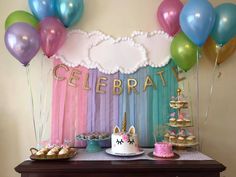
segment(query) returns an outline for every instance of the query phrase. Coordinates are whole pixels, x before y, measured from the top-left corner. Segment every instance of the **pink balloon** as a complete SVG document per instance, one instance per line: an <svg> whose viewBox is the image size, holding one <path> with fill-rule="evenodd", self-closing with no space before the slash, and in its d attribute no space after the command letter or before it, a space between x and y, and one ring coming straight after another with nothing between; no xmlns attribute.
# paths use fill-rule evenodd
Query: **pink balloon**
<svg viewBox="0 0 236 177"><path fill-rule="evenodd" d="M66 30L64 26L57 18L53 17L48 17L46 18L40 22L40 30L39 28L40 33L41 45L42 49L47 57L49 57L49 58L55 54L63 44L65 42L66 38Z"/></svg>
<svg viewBox="0 0 236 177"><path fill-rule="evenodd" d="M179 19L180 13L184 5L183 4L180 0L163 0L163 1L160 5L157 12L157 16L159 23L165 32L167 32L169 35L174 36L180 29Z"/></svg>

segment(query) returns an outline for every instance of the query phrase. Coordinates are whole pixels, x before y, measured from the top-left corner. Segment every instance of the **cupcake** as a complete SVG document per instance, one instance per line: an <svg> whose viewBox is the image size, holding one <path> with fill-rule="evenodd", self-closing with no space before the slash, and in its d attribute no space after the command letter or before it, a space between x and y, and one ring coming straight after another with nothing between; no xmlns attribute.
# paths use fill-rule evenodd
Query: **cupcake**
<svg viewBox="0 0 236 177"><path fill-rule="evenodd" d="M176 125L176 118L170 118L169 121L170 124L172 125Z"/></svg>
<svg viewBox="0 0 236 177"><path fill-rule="evenodd" d="M196 142L196 137L194 136L188 136L186 139L186 141L188 144L192 144Z"/></svg>
<svg viewBox="0 0 236 177"><path fill-rule="evenodd" d="M184 122L185 126L191 126L191 120L187 119L184 119Z"/></svg>
<svg viewBox="0 0 236 177"><path fill-rule="evenodd" d="M183 126L184 124L184 123L183 119L177 119L177 121L176 122L178 126Z"/></svg>
<svg viewBox="0 0 236 177"><path fill-rule="evenodd" d="M169 138L169 142L174 143L176 143L177 139L176 136L172 135L170 135Z"/></svg>
<svg viewBox="0 0 236 177"><path fill-rule="evenodd" d="M184 137L188 136L186 134L186 130L184 129L180 129L179 134L178 132L178 136Z"/></svg>
<svg viewBox="0 0 236 177"><path fill-rule="evenodd" d="M68 157L69 153L69 150L67 148L63 148L59 151L58 156L60 158L64 158Z"/></svg>
<svg viewBox="0 0 236 177"><path fill-rule="evenodd" d="M184 144L185 142L185 138L181 136L179 136L177 140L178 143L180 144Z"/></svg>
<svg viewBox="0 0 236 177"><path fill-rule="evenodd" d="M57 154L51 150L47 153L47 158L50 159L55 159L57 156Z"/></svg>
<svg viewBox="0 0 236 177"><path fill-rule="evenodd" d="M170 133L168 131L164 136L164 140L168 142L169 141Z"/></svg>

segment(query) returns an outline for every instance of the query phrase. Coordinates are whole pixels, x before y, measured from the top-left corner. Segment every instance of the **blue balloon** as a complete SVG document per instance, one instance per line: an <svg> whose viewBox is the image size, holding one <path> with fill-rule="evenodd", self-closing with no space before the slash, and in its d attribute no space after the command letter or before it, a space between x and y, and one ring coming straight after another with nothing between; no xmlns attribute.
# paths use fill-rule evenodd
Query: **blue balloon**
<svg viewBox="0 0 236 177"><path fill-rule="evenodd" d="M82 0L57 0L56 6L57 10L57 14L59 18L63 23L65 26L66 27L70 27L77 23L80 19L83 13L84 7L84 1Z"/></svg>
<svg viewBox="0 0 236 177"><path fill-rule="evenodd" d="M196 45L201 46L205 43L209 35L212 31L215 21L215 17L216 17L214 9L212 5L206 0L189 0L182 10L180 16L180 25L182 30Z"/></svg>
<svg viewBox="0 0 236 177"><path fill-rule="evenodd" d="M37 19L42 20L47 17L54 16L56 16L56 9L55 4L56 0L28 0L29 5L32 12Z"/></svg>
<svg viewBox="0 0 236 177"><path fill-rule="evenodd" d="M211 36L215 41L218 45L222 46L228 42L233 38L236 36L236 4L229 3L225 3L220 5L215 8L216 14L216 21Z"/></svg>

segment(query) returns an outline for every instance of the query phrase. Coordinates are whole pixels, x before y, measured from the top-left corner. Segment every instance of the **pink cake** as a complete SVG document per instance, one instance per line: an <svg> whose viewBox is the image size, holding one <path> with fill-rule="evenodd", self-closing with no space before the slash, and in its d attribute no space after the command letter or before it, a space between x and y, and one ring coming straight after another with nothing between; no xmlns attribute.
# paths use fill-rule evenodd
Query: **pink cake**
<svg viewBox="0 0 236 177"><path fill-rule="evenodd" d="M162 143L155 143L155 146L153 154L154 156L166 158L173 157L174 155L172 148L172 144L164 142L160 142Z"/></svg>

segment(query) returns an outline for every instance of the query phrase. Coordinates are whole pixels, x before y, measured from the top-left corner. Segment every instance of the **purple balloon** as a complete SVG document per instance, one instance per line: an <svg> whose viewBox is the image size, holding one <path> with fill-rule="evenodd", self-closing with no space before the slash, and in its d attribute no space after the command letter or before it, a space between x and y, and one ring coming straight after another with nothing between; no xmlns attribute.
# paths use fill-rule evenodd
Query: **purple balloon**
<svg viewBox="0 0 236 177"><path fill-rule="evenodd" d="M6 47L11 54L20 62L26 67L29 63L37 53L40 48L40 40L38 32L31 26L29 24L23 23L16 23L9 27L5 34L5 43Z"/></svg>

